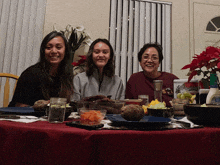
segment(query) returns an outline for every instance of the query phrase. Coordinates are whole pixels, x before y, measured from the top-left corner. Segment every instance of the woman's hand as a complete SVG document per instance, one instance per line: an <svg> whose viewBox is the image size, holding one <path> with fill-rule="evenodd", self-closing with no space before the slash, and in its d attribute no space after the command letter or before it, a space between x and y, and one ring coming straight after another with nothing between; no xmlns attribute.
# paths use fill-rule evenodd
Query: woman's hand
<svg viewBox="0 0 220 165"><path fill-rule="evenodd" d="M30 107L30 105L25 104L21 103L17 103L16 102L15 107Z"/></svg>

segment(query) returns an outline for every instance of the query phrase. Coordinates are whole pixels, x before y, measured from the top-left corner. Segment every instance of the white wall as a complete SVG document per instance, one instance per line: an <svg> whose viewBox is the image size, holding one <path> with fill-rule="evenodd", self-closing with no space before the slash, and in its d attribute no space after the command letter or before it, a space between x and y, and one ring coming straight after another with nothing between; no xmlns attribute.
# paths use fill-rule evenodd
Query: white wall
<svg viewBox="0 0 220 165"><path fill-rule="evenodd" d="M65 28L67 24L71 24L73 26L83 25L86 29L86 32L90 34L92 41L99 37L108 38L110 0L54 0L47 0L46 15L45 17L44 34L45 35L51 31L55 23L58 30L61 30ZM220 0L162 0L160 1L172 2L172 73L173 73L180 78L187 78L186 73L189 71L185 70L181 70L182 67L190 62L192 56L190 55L192 46L191 47L192 41L190 29L190 7L194 1L198 1L204 3L220 3Z"/></svg>
<svg viewBox="0 0 220 165"><path fill-rule="evenodd" d="M61 0L47 0L46 12L44 30L44 35L48 34L53 29L53 25L56 24L56 28L59 30L64 30L65 27L69 24L73 26L74 27L81 25L85 27L86 31L90 36L92 40L94 40L99 37L106 38L108 38L109 23L110 1L111 0L65 0L59 1Z"/></svg>

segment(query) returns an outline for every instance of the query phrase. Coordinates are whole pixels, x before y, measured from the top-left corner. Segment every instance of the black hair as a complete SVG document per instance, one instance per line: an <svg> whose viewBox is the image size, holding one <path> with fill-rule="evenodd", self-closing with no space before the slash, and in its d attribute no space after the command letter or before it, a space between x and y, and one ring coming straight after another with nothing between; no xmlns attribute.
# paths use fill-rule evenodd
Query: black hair
<svg viewBox="0 0 220 165"><path fill-rule="evenodd" d="M107 39L103 39L99 38L94 41L93 42L90 46L87 56L86 65L87 66L86 71L87 76L91 76L92 75L94 71L97 67L93 61L93 55L94 47L98 42L102 42L108 45L110 49L110 58L105 66L104 65L103 71L103 75L105 75L109 77L110 77L114 76L115 72L114 65L114 52L112 47L110 43Z"/></svg>
<svg viewBox="0 0 220 165"><path fill-rule="evenodd" d="M160 44L156 43L148 43L144 45L140 50L138 54L138 61L141 62L142 56L146 49L151 48L149 47L153 47L158 51L159 59L160 64L163 59L162 46Z"/></svg>
<svg viewBox="0 0 220 165"><path fill-rule="evenodd" d="M49 93L49 87L50 83L52 80L51 76L49 73L51 66L51 65L47 60L45 56L45 50L48 42L54 38L55 37L60 36L64 40L65 48L65 54L64 59L60 62L56 75L59 79L61 83L61 85L59 95L61 97L65 97L69 99L70 96L73 92L73 68L71 64L70 57L70 52L69 50L67 41L65 37L61 32L53 31L46 35L41 44L40 51L40 59L39 64L41 68L42 72L42 77L43 77L42 81L44 85L42 85L42 91L45 98L45 99L49 99L50 98Z"/></svg>

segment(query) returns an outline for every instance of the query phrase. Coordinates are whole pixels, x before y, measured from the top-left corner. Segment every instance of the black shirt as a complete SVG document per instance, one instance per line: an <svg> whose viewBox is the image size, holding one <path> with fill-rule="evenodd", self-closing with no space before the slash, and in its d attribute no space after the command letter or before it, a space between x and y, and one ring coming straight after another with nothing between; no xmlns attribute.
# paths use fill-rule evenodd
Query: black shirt
<svg viewBox="0 0 220 165"><path fill-rule="evenodd" d="M36 101L41 100L48 100L44 97L43 92L43 88L47 88L49 95L49 97L58 97L61 85L61 83L59 77L52 77L50 76L51 81L48 83L47 79L44 78L42 70L39 64L40 63L33 65L26 69L21 75L18 80L15 92L11 102L10 101L9 107L14 107L17 102L20 103L26 104L32 106Z"/></svg>

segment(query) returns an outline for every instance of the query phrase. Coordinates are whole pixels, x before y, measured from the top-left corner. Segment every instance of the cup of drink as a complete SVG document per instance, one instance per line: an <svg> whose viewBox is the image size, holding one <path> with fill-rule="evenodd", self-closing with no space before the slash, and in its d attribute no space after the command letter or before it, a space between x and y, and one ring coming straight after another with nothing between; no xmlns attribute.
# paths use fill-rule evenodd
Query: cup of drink
<svg viewBox="0 0 220 165"><path fill-rule="evenodd" d="M148 105L149 103L149 96L147 95L138 95L138 99L142 99L142 103L141 101L140 105Z"/></svg>
<svg viewBox="0 0 220 165"><path fill-rule="evenodd" d="M66 107L67 99L65 98L56 98L54 97L50 99L50 103L49 112L48 121L51 123L60 123L64 122Z"/></svg>

